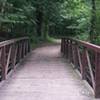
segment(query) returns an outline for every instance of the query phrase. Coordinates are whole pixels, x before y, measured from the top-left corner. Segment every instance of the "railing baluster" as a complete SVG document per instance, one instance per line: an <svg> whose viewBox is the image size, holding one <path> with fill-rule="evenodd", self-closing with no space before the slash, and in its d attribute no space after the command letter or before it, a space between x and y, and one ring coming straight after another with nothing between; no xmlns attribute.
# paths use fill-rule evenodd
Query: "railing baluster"
<svg viewBox="0 0 100 100"><path fill-rule="evenodd" d="M95 82L93 81L95 81L92 68L90 60L88 51L86 49L86 54L88 65L91 77L93 89L95 89Z"/></svg>
<svg viewBox="0 0 100 100"><path fill-rule="evenodd" d="M79 47L77 46L78 58L80 68L81 76L83 74L83 70L82 61L79 49Z"/></svg>
<svg viewBox="0 0 100 100"><path fill-rule="evenodd" d="M96 72L95 77L95 97L99 98L98 97L100 98L100 53L97 53L96 51L95 56L95 67L96 65L95 74Z"/></svg>
<svg viewBox="0 0 100 100"><path fill-rule="evenodd" d="M70 41L68 39L68 59L70 63Z"/></svg>
<svg viewBox="0 0 100 100"><path fill-rule="evenodd" d="M81 75L82 73L82 79L86 80L85 79L86 69L85 71L86 67L86 62L87 64L86 59L86 48L84 48L82 54L82 70Z"/></svg>
<svg viewBox="0 0 100 100"><path fill-rule="evenodd" d="M16 60L18 48L18 44L15 44L15 49L13 62L13 68L15 71Z"/></svg>
<svg viewBox="0 0 100 100"><path fill-rule="evenodd" d="M77 44L75 42L74 49L74 58L73 56L75 68L77 68L78 64L78 57L77 48Z"/></svg>
<svg viewBox="0 0 100 100"><path fill-rule="evenodd" d="M11 56L12 46L13 45L10 45L8 55L7 60L6 67L5 71L6 69L5 74L5 80L8 72L8 68Z"/></svg>
<svg viewBox="0 0 100 100"><path fill-rule="evenodd" d="M22 49L23 47L21 42L20 40L19 47L20 51L19 52L19 62L22 58L22 53L23 53Z"/></svg>
<svg viewBox="0 0 100 100"><path fill-rule="evenodd" d="M25 42L24 40L23 47L23 57L25 57Z"/></svg>
<svg viewBox="0 0 100 100"><path fill-rule="evenodd" d="M28 52L28 41L26 44L26 55Z"/></svg>
<svg viewBox="0 0 100 100"><path fill-rule="evenodd" d="M1 61L2 57L1 59L2 52L2 48L0 48L0 82L2 79L2 68Z"/></svg>
<svg viewBox="0 0 100 100"><path fill-rule="evenodd" d="M5 70L6 72L6 54L5 47L6 46L2 47L2 53L1 58L3 59L1 59L2 71L2 80L5 80L6 78L5 72L6 74Z"/></svg>

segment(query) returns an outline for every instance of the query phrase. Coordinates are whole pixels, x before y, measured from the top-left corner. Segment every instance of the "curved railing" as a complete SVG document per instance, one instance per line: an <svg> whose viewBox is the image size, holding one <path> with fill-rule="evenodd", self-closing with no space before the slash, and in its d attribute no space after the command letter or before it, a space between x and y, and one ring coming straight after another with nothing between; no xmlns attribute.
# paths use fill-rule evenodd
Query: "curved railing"
<svg viewBox="0 0 100 100"><path fill-rule="evenodd" d="M13 39L1 42L0 43L0 81L5 80L6 79L9 72L15 69L16 64L18 64L30 51L30 45L29 38L27 37L23 37L21 38Z"/></svg>
<svg viewBox="0 0 100 100"><path fill-rule="evenodd" d="M82 79L86 80L93 89L94 91L95 97L100 97L100 46L95 45L87 42L77 40L70 38L62 38L61 47L61 51L66 57L69 61L69 62L73 64L75 69L79 69L77 70L81 73Z"/></svg>

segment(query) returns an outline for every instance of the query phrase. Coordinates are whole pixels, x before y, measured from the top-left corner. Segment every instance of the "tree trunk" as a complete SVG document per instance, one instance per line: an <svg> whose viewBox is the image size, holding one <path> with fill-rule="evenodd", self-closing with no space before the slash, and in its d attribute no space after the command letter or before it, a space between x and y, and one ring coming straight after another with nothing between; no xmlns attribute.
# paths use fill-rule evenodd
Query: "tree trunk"
<svg viewBox="0 0 100 100"><path fill-rule="evenodd" d="M5 10L5 7L7 0L4 0L2 3L1 13L3 14Z"/></svg>
<svg viewBox="0 0 100 100"><path fill-rule="evenodd" d="M39 7L37 7L36 12L36 23L37 25L36 26L37 36L40 37L42 36L42 28L43 18L43 14Z"/></svg>
<svg viewBox="0 0 100 100"><path fill-rule="evenodd" d="M43 18L42 31L42 37L45 41L48 37L49 27L49 23L48 19L44 14Z"/></svg>
<svg viewBox="0 0 100 100"><path fill-rule="evenodd" d="M5 9L5 8L7 0L5 0L2 2L1 13L4 17ZM0 22L0 29L2 32L2 22Z"/></svg>
<svg viewBox="0 0 100 100"><path fill-rule="evenodd" d="M92 0L91 3L92 7L91 12L91 20L90 33L90 41L91 41L95 40L96 36L96 28L95 30L96 22L96 7L95 0Z"/></svg>

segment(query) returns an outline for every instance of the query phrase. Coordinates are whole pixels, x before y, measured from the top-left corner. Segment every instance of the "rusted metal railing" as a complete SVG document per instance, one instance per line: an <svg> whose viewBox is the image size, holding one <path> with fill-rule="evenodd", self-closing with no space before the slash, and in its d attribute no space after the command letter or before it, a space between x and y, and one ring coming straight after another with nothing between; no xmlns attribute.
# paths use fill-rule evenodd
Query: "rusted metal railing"
<svg viewBox="0 0 100 100"><path fill-rule="evenodd" d="M95 45L87 42L77 40L70 38L62 38L61 47L61 51L66 57L69 61L69 62L73 64L76 69L78 69L81 74L82 78L82 79L86 80L93 89L94 91L95 97L100 97L100 46Z"/></svg>
<svg viewBox="0 0 100 100"><path fill-rule="evenodd" d="M30 47L29 38L27 37L22 37L24 38L13 39L1 42L0 43L0 81L5 80L6 79L9 72L15 69L16 64L18 64L30 51Z"/></svg>

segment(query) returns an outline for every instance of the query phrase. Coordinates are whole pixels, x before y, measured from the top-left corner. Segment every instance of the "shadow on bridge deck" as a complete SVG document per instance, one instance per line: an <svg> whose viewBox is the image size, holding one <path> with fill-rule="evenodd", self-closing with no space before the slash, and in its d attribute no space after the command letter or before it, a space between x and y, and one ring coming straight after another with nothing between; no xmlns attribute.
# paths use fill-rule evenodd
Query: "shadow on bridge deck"
<svg viewBox="0 0 100 100"><path fill-rule="evenodd" d="M0 100L94 100L94 98L92 92L88 89L84 83L72 67L61 55L60 50L60 46L58 45L49 45L51 46L46 46L38 48L32 51L32 52L21 64L11 76L8 80L6 80L2 86L0 88Z"/></svg>

